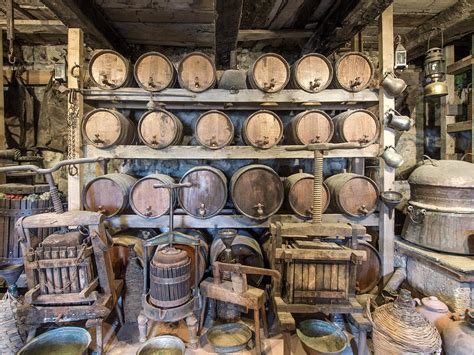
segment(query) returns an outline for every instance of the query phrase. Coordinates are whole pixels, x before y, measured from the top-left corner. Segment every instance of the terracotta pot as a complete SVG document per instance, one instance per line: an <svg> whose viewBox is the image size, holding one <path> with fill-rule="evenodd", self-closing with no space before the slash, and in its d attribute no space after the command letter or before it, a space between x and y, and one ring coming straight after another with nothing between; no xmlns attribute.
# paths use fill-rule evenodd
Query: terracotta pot
<svg viewBox="0 0 474 355"><path fill-rule="evenodd" d="M434 296L429 296L431 297L426 297L421 300L421 304L416 308L421 314L437 328L440 333L452 322L451 317L451 313L448 308L447 305Z"/></svg>

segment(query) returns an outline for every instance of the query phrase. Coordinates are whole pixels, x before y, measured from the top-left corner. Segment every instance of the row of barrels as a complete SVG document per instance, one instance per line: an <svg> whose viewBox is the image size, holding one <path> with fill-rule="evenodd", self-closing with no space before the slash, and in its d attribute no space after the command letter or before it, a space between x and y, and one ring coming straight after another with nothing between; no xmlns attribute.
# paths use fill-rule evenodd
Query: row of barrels
<svg viewBox="0 0 474 355"><path fill-rule="evenodd" d="M83 198L84 209L101 212L109 216L123 213L130 207L137 214L145 218L155 218L168 214L171 201L174 206L177 201L183 210L192 217L204 219L218 215L226 207L228 196L228 180L223 172L211 166L199 166L191 169L182 176L179 182L190 184L190 187L180 188L176 194L172 194L168 189L154 186L170 184L176 180L167 175L157 173L138 179L123 173L113 173L94 178L85 186ZM312 205L313 176L302 172L290 176L283 181L271 167L258 164L252 164L238 169L233 175L230 181L230 194L235 208L242 214L252 219L263 220L277 213L284 203L285 195L288 207L296 214L302 217L310 217ZM370 179L364 176L351 173L341 173L327 178L324 183L321 203L325 212L328 207L333 211L356 217L367 216L376 210L379 192L377 185Z"/></svg>
<svg viewBox="0 0 474 355"><path fill-rule="evenodd" d="M378 119L372 112L361 109L345 111L331 118L328 114L323 111L314 109L301 112L293 117L286 128L278 115L271 111L265 110L260 110L253 113L243 123L241 134L245 144L262 149L268 149L278 144L285 135L288 144L303 144L333 142L359 142L366 143L376 141L380 133L380 123ZM173 145L179 145L183 138L183 125L179 118L172 113L163 109L157 109L145 112L140 118L137 130L132 120L116 110L102 109L96 109L86 114L82 122L82 130L84 141L99 148L107 148L117 145L127 145L135 142L137 134L140 141L151 148L160 149ZM204 113L195 121L194 130L196 139L199 144L210 149L220 149L232 143L234 139L235 129L232 121L228 115L220 111L212 110Z"/></svg>
<svg viewBox="0 0 474 355"><path fill-rule="evenodd" d="M286 60L278 54L272 53L263 54L251 66L247 72L228 71L229 79L235 83L236 89L243 89L248 87L271 93L280 91L286 87L304 90L311 93L319 92L329 87L341 88L351 92L361 91L369 86L374 76L374 67L369 58L360 52L350 52L343 55L336 61L332 63L323 55L315 53L305 55L290 66ZM111 50L101 50L94 54L89 63L89 76L96 86L102 89L115 89L131 85L133 76L139 86L147 91L156 92L176 85L176 79L181 87L193 92L202 92L215 86L218 80L216 69L212 60L205 54L198 52L189 53L179 63L176 68L166 56L157 52L144 53L136 62L133 68L133 75L131 62L118 53ZM219 87L228 88L228 83L223 82Z"/></svg>

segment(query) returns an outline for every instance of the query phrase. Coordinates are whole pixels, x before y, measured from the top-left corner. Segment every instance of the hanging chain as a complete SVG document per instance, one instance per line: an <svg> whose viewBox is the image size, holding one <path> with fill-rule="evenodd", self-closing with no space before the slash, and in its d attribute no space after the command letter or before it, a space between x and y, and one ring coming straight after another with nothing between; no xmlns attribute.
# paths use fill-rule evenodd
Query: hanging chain
<svg viewBox="0 0 474 355"><path fill-rule="evenodd" d="M71 68L71 75L77 79L77 84L78 89L70 89L68 97L68 106L67 125L68 129L67 144L67 159L77 159L76 142L76 134L77 126L79 119L80 108L78 102L78 98L77 96L80 91L80 66L76 64ZM70 176L76 176L78 173L78 169L76 165L68 165L68 172ZM76 68L78 73L76 75L75 73Z"/></svg>

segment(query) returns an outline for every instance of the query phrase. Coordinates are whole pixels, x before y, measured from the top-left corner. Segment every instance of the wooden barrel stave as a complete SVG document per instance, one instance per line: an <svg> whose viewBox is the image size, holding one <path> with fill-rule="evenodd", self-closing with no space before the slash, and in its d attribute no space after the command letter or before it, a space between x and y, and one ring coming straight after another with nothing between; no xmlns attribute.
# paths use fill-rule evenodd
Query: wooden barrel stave
<svg viewBox="0 0 474 355"><path fill-rule="evenodd" d="M349 110L341 113L333 117L334 129L334 142L360 142L364 143L375 142L379 137L381 128L380 127L380 123L377 117L371 112L367 110L360 109L356 110Z"/></svg>
<svg viewBox="0 0 474 355"><path fill-rule="evenodd" d="M100 50L93 55L89 63L88 72L89 70L89 75L94 84L101 89L115 89L127 86L131 84L132 78L131 65L129 61L120 54L111 50Z"/></svg>
<svg viewBox="0 0 474 355"><path fill-rule="evenodd" d="M305 173L296 173L286 178L284 183L288 205L294 213L302 217L309 218L311 217L313 190L313 175ZM327 186L323 182L322 199L323 213L329 205L330 198Z"/></svg>
<svg viewBox="0 0 474 355"><path fill-rule="evenodd" d="M280 118L273 112L266 110L259 110L250 115L243 124L242 129L242 136L245 143L260 149L268 149L278 144L283 136L283 124Z"/></svg>
<svg viewBox="0 0 474 355"><path fill-rule="evenodd" d="M368 57L362 53L358 52L348 52L341 56L334 64L334 78L333 82L335 87L344 89L345 91L356 92L361 91L365 89L369 86L373 79L375 71L374 66Z"/></svg>
<svg viewBox="0 0 474 355"><path fill-rule="evenodd" d="M181 61L178 66L178 80L181 87L193 92L202 92L215 86L217 79L216 69L212 60L206 55L200 52L193 52L186 55Z"/></svg>
<svg viewBox="0 0 474 355"><path fill-rule="evenodd" d="M281 91L288 84L290 77L290 67L284 58L277 54L273 53L266 53L261 56L252 64L247 73L249 83L252 88L271 93Z"/></svg>
<svg viewBox="0 0 474 355"><path fill-rule="evenodd" d="M173 183L174 179L168 175L160 174L152 174L141 179L136 182L131 189L129 198L131 207L135 213L145 218L157 218L168 213L169 212L170 200L171 197L170 190L165 188L154 188L153 185L158 184L166 184ZM173 194L173 202L175 201L175 197Z"/></svg>
<svg viewBox="0 0 474 355"><path fill-rule="evenodd" d="M334 125L329 115L327 115L324 111L318 110L309 110L307 111L301 112L292 118L289 125L285 128L287 140L290 144L303 144L305 145L313 143L324 143L328 142L332 139L334 132Z"/></svg>
<svg viewBox="0 0 474 355"><path fill-rule="evenodd" d="M196 139L200 145L210 149L219 149L230 144L234 137L234 127L230 118L223 112L215 110L204 112L197 120L195 126L195 131Z"/></svg>
<svg viewBox="0 0 474 355"><path fill-rule="evenodd" d="M375 248L368 242L359 240L358 243L357 250L362 250L366 251L367 255L367 261L363 262L356 265L356 294L362 294L370 292L380 282L382 275L382 262L381 257L376 248Z"/></svg>
<svg viewBox="0 0 474 355"><path fill-rule="evenodd" d="M291 67L291 71L290 86L295 89L301 89L311 93L317 93L327 88L330 84L333 78L333 68L331 62L323 55L315 53L310 53L297 60Z"/></svg>
<svg viewBox="0 0 474 355"><path fill-rule="evenodd" d="M157 92L173 86L176 80L176 71L171 61L164 55L158 52L148 52L139 57L134 66L134 77L139 86L144 89L151 92Z"/></svg>
<svg viewBox="0 0 474 355"><path fill-rule="evenodd" d="M182 142L183 134L183 124L175 115L170 112L163 109L154 109L143 114L139 121L138 128L138 135L141 141L148 146L154 149L162 149L172 145L176 145Z"/></svg>

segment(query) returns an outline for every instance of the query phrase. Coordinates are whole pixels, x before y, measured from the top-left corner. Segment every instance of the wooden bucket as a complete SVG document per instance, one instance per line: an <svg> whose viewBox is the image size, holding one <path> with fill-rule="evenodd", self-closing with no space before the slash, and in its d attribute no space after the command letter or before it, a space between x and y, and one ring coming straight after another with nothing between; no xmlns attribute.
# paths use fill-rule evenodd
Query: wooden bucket
<svg viewBox="0 0 474 355"><path fill-rule="evenodd" d="M307 111L301 112L292 118L289 124L286 128L286 136L289 143L294 144L301 144L305 145L313 143L322 143L329 142L332 138L334 131L334 126L330 116L323 111L317 110L309 110Z"/></svg>
<svg viewBox="0 0 474 355"><path fill-rule="evenodd" d="M317 93L327 88L333 79L333 68L331 62L323 55L315 53L310 53L297 60L291 67L291 74L290 85L292 88L299 89L312 93Z"/></svg>
<svg viewBox="0 0 474 355"><path fill-rule="evenodd" d="M260 149L268 149L278 144L283 136L283 124L280 118L273 112L265 110L259 110L248 117L245 121L242 127L242 136L245 143Z"/></svg>
<svg viewBox="0 0 474 355"><path fill-rule="evenodd" d="M335 63L334 68L335 73L334 78L334 86L352 92L362 91L368 87L373 79L375 71L374 66L368 57L362 53L358 52L348 52L340 57Z"/></svg>
<svg viewBox="0 0 474 355"><path fill-rule="evenodd" d="M87 143L99 148L107 148L118 145L128 145L134 143L136 136L136 131L134 122L115 109L96 109L86 114L82 121L82 134L84 139Z"/></svg>
<svg viewBox="0 0 474 355"><path fill-rule="evenodd" d="M176 80L175 69L171 61L167 57L160 53L156 52L148 52L139 57L134 66L134 77L139 86L144 89L151 92L157 92L167 88L172 87Z"/></svg>
<svg viewBox="0 0 474 355"><path fill-rule="evenodd" d="M181 87L193 92L202 92L215 86L217 80L216 69L212 60L205 54L198 52L193 52L184 57L179 64L178 69L178 80Z"/></svg>
<svg viewBox="0 0 474 355"><path fill-rule="evenodd" d="M325 184L326 184L330 193L330 206L333 211L356 217L362 217L372 214L376 209L378 202L379 191L375 182L365 176L352 173L341 173L330 177L325 180Z"/></svg>
<svg viewBox="0 0 474 355"><path fill-rule="evenodd" d="M162 149L172 145L176 145L182 142L183 134L183 126L180 120L172 113L163 109L156 109L146 112L145 112L139 120L138 129L138 135L141 141L148 146L154 149Z"/></svg>
<svg viewBox="0 0 474 355"><path fill-rule="evenodd" d="M361 109L356 110L349 110L336 115L333 120L335 130L334 139L335 142L358 142L365 143L374 142L379 138L380 132L380 123L378 118L374 114L369 111Z"/></svg>
<svg viewBox="0 0 474 355"><path fill-rule="evenodd" d="M107 216L113 216L121 213L129 207L129 196L131 188L137 181L137 179L126 174L118 173L111 173L93 179L87 183L83 191L83 201L84 209L89 211L100 212Z"/></svg>
<svg viewBox="0 0 474 355"><path fill-rule="evenodd" d="M169 212L171 194L169 189L163 188L154 188L154 184L166 184L173 183L174 179L168 175L160 174L152 174L141 179L136 182L131 189L129 198L131 207L136 214L146 218L157 218ZM173 201L176 199L173 195Z"/></svg>
<svg viewBox="0 0 474 355"><path fill-rule="evenodd" d="M247 73L248 80L251 87L269 93L281 91L288 84L290 77L290 67L284 58L277 54L273 53L268 53L261 56L252 64Z"/></svg>
<svg viewBox="0 0 474 355"><path fill-rule="evenodd" d="M300 172L301 173L294 174L286 178L284 183L288 205L294 213L302 217L311 217L313 190L313 175ZM330 199L329 191L326 185L323 182L322 197L323 212L328 208Z"/></svg>
<svg viewBox="0 0 474 355"><path fill-rule="evenodd" d="M130 61L125 58L120 54L111 50L100 50L93 55L88 66L89 75L94 84L101 89L116 89L130 85L132 80L132 74Z"/></svg>
<svg viewBox="0 0 474 355"><path fill-rule="evenodd" d="M183 188L178 191L178 200L180 205L186 213L196 218L203 219L212 217L220 213L225 206L227 199L227 177L219 170L209 166L200 166L191 169L181 178L180 183L191 183L192 187Z"/></svg>
<svg viewBox="0 0 474 355"><path fill-rule="evenodd" d="M276 172L268 166L257 164L245 166L236 171L231 180L231 195L236 209L244 215L250 218L260 220L267 219L278 211L282 205L284 198L284 187L280 178Z"/></svg>
<svg viewBox="0 0 474 355"><path fill-rule="evenodd" d="M195 123L195 134L197 142L201 145L210 149L219 149L230 144L234 137L234 126L230 118L224 113L216 110L212 110L202 114Z"/></svg>

